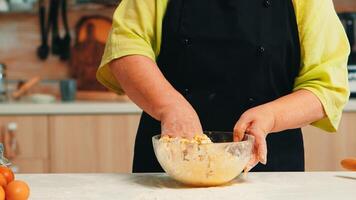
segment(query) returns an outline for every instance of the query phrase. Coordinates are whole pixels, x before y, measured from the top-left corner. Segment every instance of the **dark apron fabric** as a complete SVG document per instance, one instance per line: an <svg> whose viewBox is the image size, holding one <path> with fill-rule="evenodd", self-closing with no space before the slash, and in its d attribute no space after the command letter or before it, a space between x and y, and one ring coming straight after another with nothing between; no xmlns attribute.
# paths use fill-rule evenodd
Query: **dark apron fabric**
<svg viewBox="0 0 356 200"><path fill-rule="evenodd" d="M295 78L298 74L300 65L300 50L297 25L292 0L174 0L170 0L167 9L163 22L161 52L157 59L158 66L167 79L192 105L198 113L204 130L215 131L232 131L235 124L243 112L252 107L269 102L292 92ZM300 128L271 134L267 137L268 153L268 162L266 166L258 164L252 171L304 171L304 154L302 134ZM133 172L161 172L162 170L153 152L151 137L161 132L160 122L143 113L136 138Z"/></svg>

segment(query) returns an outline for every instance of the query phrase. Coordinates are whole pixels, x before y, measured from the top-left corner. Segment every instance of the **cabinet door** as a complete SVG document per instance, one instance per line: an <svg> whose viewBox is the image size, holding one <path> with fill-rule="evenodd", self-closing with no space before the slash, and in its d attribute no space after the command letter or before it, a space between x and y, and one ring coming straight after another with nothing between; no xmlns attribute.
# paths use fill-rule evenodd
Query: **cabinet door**
<svg viewBox="0 0 356 200"><path fill-rule="evenodd" d="M303 132L305 151L306 171L336 171L343 170L340 164L341 160L347 157L356 157L356 113L344 113L340 125L339 129L337 133L328 133L314 127L309 126L304 128Z"/></svg>
<svg viewBox="0 0 356 200"><path fill-rule="evenodd" d="M48 157L49 159L48 150L48 129L47 116L0 116L0 123L1 131L5 131L5 130L9 123L16 123L17 125L16 137L19 151L19 154L12 160L13 164L18 167L18 172L25 173L43 173L48 172Z"/></svg>
<svg viewBox="0 0 356 200"><path fill-rule="evenodd" d="M101 115L87 116L80 115L76 116L50 116L49 123L50 133L50 153L51 151L50 171L55 173L96 172L131 172L133 152L133 145L139 121L140 115Z"/></svg>

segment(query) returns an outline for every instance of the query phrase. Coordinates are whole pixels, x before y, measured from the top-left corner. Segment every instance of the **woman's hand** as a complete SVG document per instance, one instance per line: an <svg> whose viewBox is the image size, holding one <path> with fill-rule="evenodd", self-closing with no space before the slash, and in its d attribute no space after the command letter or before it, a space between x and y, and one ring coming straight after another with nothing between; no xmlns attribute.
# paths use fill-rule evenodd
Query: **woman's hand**
<svg viewBox="0 0 356 200"><path fill-rule="evenodd" d="M275 123L276 118L272 108L267 104L255 107L248 110L242 115L236 124L234 128L234 140L239 141L243 139L245 133L255 136L255 140L252 157L248 165L246 170L249 171L256 165L260 162L263 164L267 164L267 151L266 136L273 130Z"/></svg>
<svg viewBox="0 0 356 200"><path fill-rule="evenodd" d="M115 60L110 63L110 69L130 99L142 108L146 112L156 120L161 121L162 129L162 135L168 135L174 137L182 137L190 139L197 134L202 134L202 128L198 117L195 111L190 104L165 78L155 62L145 56L133 55L131 56L126 56Z"/></svg>
<svg viewBox="0 0 356 200"><path fill-rule="evenodd" d="M203 133L202 127L199 118L197 114L191 105L184 99L173 103L169 105L164 107L161 112L161 116L160 118L162 130L162 135L168 135L172 137L177 137L190 139L194 137L195 135Z"/></svg>
<svg viewBox="0 0 356 200"><path fill-rule="evenodd" d="M248 110L244 113L235 125L234 132L235 140L239 141L243 139L245 133L255 136L255 141L254 152L249 164L247 167L247 171L251 169L259 162L266 164L267 160L267 147L265 139L268 133L279 132L288 129L292 129L299 128L326 117L323 107L317 96L315 96L312 92L302 89L268 103L256 107Z"/></svg>

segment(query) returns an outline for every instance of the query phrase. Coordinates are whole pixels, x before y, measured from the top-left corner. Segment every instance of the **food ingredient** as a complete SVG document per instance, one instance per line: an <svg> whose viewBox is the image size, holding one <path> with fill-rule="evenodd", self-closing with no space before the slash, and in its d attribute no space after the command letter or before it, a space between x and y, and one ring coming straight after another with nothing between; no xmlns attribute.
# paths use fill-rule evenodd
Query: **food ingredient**
<svg viewBox="0 0 356 200"><path fill-rule="evenodd" d="M8 184L13 181L15 177L14 178L14 174L11 169L5 166L0 166L0 174L1 174L6 178L7 184Z"/></svg>
<svg viewBox="0 0 356 200"><path fill-rule="evenodd" d="M15 180L8 184L5 191L6 196L6 200L26 200L29 198L30 192L29 186L24 182L19 180Z"/></svg>
<svg viewBox="0 0 356 200"><path fill-rule="evenodd" d="M179 141L180 143L189 144L207 144L212 143L212 142L209 137L204 134L197 134L199 135L195 135L191 140L184 138L174 138L167 135L163 136L160 138L160 142L170 142Z"/></svg>
<svg viewBox="0 0 356 200"><path fill-rule="evenodd" d="M214 186L223 184L229 182L242 172L243 169L246 165L249 159L249 154L243 154L237 143L212 143L210 139L205 135L198 135L191 140L176 138L169 138L168 136L164 136L156 143L155 152L158 160L169 176L183 183L194 186Z"/></svg>

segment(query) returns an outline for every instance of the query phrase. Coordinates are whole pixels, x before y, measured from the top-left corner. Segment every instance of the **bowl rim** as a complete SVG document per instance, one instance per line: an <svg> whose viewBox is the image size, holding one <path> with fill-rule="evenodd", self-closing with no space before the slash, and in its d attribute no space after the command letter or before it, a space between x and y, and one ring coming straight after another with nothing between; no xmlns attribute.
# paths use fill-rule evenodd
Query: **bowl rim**
<svg viewBox="0 0 356 200"><path fill-rule="evenodd" d="M234 142L235 141L231 142L224 142L212 143L208 143L198 144L201 145L209 145L216 144L214 145L219 144L242 144L247 143L247 144L251 142L252 143L254 143L255 137L253 135L249 134L246 133L243 140L242 141ZM152 141L158 141L161 136L161 134L157 134L157 135L152 136ZM231 133L232 135L232 132L216 131L204 131L204 133L208 132L225 133Z"/></svg>

